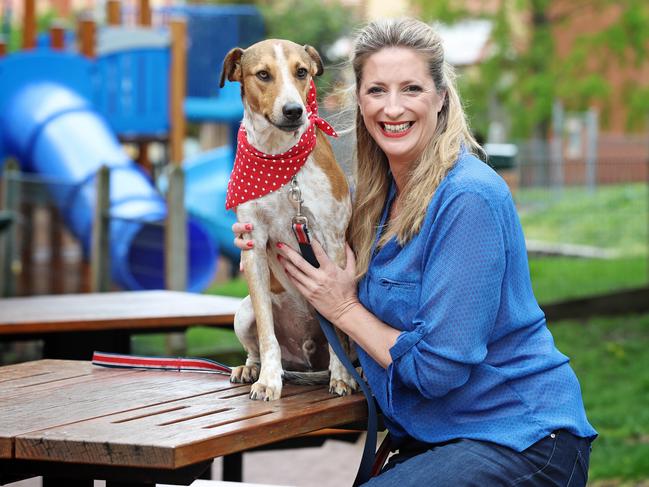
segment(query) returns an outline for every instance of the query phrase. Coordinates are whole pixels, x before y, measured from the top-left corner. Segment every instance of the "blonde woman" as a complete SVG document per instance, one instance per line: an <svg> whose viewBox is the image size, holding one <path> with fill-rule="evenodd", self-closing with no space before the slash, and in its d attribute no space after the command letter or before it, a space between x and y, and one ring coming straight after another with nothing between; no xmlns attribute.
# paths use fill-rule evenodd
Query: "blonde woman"
<svg viewBox="0 0 649 487"><path fill-rule="evenodd" d="M481 150L469 130L439 36L427 25L414 19L374 21L357 35L352 62L356 84L357 181L346 268L340 269L330 261L317 243L313 244L321 268L311 267L292 247L281 245L282 262L293 283L322 315L355 340L363 370L383 413L395 453L381 472L366 485L378 486L586 485L590 445L596 434L585 415L578 381L565 356L556 349L531 287L524 237L510 193L502 178L473 154ZM245 222L232 227L237 235L245 230ZM243 249L251 248L240 237L236 244Z"/></svg>

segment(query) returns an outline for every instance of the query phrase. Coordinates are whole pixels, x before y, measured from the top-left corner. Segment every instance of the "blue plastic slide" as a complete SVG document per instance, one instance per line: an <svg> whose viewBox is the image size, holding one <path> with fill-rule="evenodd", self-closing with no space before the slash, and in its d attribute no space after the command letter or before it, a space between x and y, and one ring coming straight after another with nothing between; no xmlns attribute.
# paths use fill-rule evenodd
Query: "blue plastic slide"
<svg viewBox="0 0 649 487"><path fill-rule="evenodd" d="M227 185L234 161L234 155L231 147L228 145L207 151L185 161L184 164L186 189L185 194L185 206L189 214L200 222L218 245L220 252L232 262L236 264L240 258L240 250L234 246L231 226L237 220L234 211L229 211L225 209Z"/></svg>
<svg viewBox="0 0 649 487"><path fill-rule="evenodd" d="M99 82L93 63L79 56L48 51L15 53L0 60L0 146L19 159L23 171L37 173L45 180L49 190L71 232L80 240L86 256L90 248L95 197L95 175L102 164L110 167L111 269L113 282L126 289L155 289L164 287L164 229L160 224L166 216L165 203L146 174L126 155L103 117L95 111L90 101ZM201 224L190 217L188 224L188 290L201 291L210 283L216 269L217 247Z"/></svg>

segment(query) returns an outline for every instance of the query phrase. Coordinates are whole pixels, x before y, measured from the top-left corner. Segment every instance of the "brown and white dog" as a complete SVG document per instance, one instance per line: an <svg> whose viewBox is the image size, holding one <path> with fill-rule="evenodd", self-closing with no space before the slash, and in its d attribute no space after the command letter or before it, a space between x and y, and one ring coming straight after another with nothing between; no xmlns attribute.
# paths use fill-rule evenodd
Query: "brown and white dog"
<svg viewBox="0 0 649 487"><path fill-rule="evenodd" d="M292 220L298 209L289 194L292 184L288 183L258 198L235 204L238 221L253 223L253 231L243 237L254 241L253 249L242 253L242 265L249 287L249 296L244 299L235 317L235 331L247 353L246 365L233 368L231 382L254 382L250 394L251 399L274 400L281 396L283 374L289 370L316 371L329 369L329 387L331 392L340 395L351 394L358 386L330 348L319 327L314 310L290 282L277 258L276 242L284 242L297 249L297 241L292 231ZM266 155L289 153L311 126L308 98L312 77L322 74L323 68L321 58L313 47L299 45L286 40L264 40L245 49L235 48L226 55L221 76L221 87L226 80L240 82L244 113L242 124L250 146ZM319 128L312 127L316 132L316 146L295 176L303 200L301 211L308 218L310 235L319 241L330 258L341 267L345 266L345 236L351 213L349 189L343 172L335 160L329 141Z"/></svg>

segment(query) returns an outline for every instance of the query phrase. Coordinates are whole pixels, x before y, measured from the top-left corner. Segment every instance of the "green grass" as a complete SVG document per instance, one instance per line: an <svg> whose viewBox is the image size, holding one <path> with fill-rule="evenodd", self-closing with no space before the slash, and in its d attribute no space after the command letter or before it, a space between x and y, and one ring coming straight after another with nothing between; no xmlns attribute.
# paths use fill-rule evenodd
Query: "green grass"
<svg viewBox="0 0 649 487"><path fill-rule="evenodd" d="M544 189L521 189L516 192L515 198L526 238L555 243L566 243L587 245L616 250L625 256L646 255L649 244L648 228L649 220L647 185L642 183L602 186L593 192L583 188L566 188L561 192Z"/></svg>
<svg viewBox="0 0 649 487"><path fill-rule="evenodd" d="M600 435L593 445L590 470L591 480L619 479L629 482L649 478L649 352L649 315L601 319L592 319L585 323L566 321L550 326L558 348L571 358L571 364L580 380L588 418Z"/></svg>
<svg viewBox="0 0 649 487"><path fill-rule="evenodd" d="M579 259L559 257L547 257L530 259L530 271L534 292L538 301L542 303L550 303L567 299L601 294L620 289L649 285L649 277L648 260L646 256L640 256L608 260L592 259Z"/></svg>

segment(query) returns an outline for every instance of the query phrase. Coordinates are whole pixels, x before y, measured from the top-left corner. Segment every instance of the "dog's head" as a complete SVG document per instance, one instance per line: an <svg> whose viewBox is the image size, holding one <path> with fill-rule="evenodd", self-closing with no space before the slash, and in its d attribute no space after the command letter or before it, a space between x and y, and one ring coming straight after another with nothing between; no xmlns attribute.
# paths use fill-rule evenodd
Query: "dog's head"
<svg viewBox="0 0 649 487"><path fill-rule="evenodd" d="M285 132L295 132L306 126L307 122L306 102L311 78L320 75L323 71L322 61L317 51L309 45L301 46L291 41L271 39L257 43L244 50L240 48L234 48L228 52L224 60L220 84L223 88L226 79L240 82L242 95L246 109L263 118L271 125Z"/></svg>

